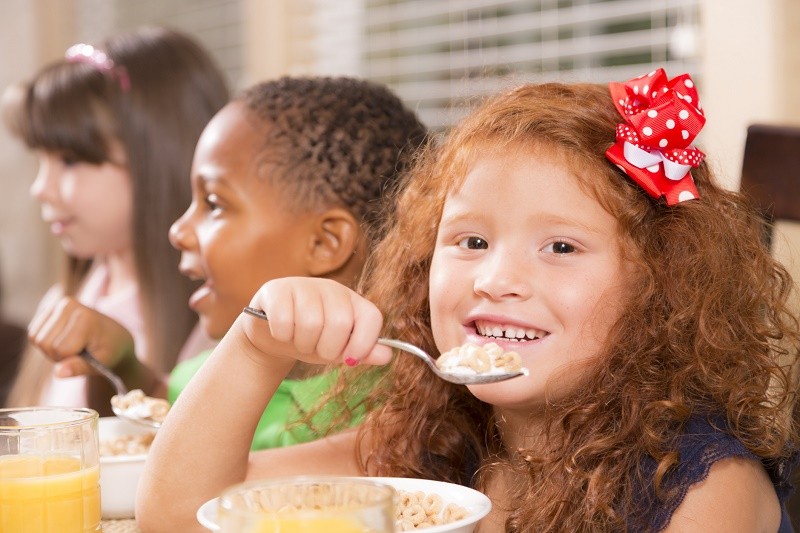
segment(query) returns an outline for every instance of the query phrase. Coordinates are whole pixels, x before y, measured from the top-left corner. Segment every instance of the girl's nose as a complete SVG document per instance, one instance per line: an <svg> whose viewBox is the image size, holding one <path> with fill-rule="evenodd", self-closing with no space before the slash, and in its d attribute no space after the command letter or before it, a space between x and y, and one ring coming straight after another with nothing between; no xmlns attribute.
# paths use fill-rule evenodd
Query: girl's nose
<svg viewBox="0 0 800 533"><path fill-rule="evenodd" d="M169 240L173 247L181 251L191 250L195 246L196 242L192 228L192 216L194 203L192 204L183 215L172 224L168 232Z"/></svg>
<svg viewBox="0 0 800 533"><path fill-rule="evenodd" d="M475 293L485 298L496 300L512 298L521 299L527 299L532 295L533 289L532 283L533 276L530 270L530 260L518 254L504 254L496 253L491 256L487 256L479 268L474 283L474 289Z"/></svg>

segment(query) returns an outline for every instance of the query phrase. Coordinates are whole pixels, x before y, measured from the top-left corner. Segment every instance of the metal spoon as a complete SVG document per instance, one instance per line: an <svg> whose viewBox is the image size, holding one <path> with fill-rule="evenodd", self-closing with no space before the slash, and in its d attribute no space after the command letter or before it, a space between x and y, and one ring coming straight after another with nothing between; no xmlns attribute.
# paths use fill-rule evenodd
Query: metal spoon
<svg viewBox="0 0 800 533"><path fill-rule="evenodd" d="M129 392L122 379L105 365L94 357L85 347L80 353L80 356L95 370L111 382L117 392L117 396L124 396ZM159 428L162 423L152 420L134 416L124 410L117 407L112 404L112 410L117 417L151 428Z"/></svg>
<svg viewBox="0 0 800 533"><path fill-rule="evenodd" d="M404 351L413 355L424 361L433 372L439 377L444 380L457 384L469 385L474 384L485 384L503 381L521 376L528 375L528 371L524 368L518 371L493 374L459 374L441 371L436 365L434 357L415 345L400 340L384 338L378 338L377 343ZM250 307L245 307L243 311L247 314L257 317L263 320L269 320L263 310Z"/></svg>

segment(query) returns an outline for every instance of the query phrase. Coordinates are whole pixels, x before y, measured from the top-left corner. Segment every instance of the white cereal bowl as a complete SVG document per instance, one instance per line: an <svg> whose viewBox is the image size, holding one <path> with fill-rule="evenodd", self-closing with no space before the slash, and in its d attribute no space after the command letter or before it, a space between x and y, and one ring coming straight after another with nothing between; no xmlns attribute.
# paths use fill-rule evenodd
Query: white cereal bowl
<svg viewBox="0 0 800 533"><path fill-rule="evenodd" d="M430 480L409 478L371 477L366 479L390 485L396 490L410 492L422 491L426 494L437 494L441 497L445 506L450 503L459 505L467 510L468 514L465 518L448 524L423 528L418 530L427 533L472 533L478 522L491 511L491 501L482 493L464 486L443 482ZM197 512L197 518L201 525L212 531L219 531L220 527L217 521L217 509L218 499L214 498L202 505Z"/></svg>
<svg viewBox="0 0 800 533"><path fill-rule="evenodd" d="M134 518L136 488L144 466L146 454L132 455L100 456L100 463L101 507L103 519ZM116 417L100 417L98 425L99 441L106 441L130 435L140 435L154 432L152 430L132 423Z"/></svg>

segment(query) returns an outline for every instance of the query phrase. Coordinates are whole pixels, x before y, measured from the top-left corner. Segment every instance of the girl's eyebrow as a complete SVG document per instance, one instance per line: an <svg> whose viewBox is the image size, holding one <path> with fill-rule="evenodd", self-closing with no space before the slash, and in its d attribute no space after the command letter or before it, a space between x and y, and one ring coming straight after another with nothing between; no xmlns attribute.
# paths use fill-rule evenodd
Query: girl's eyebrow
<svg viewBox="0 0 800 533"><path fill-rule="evenodd" d="M450 215L443 213L440 220L440 225L445 223L449 224L453 224L458 223L464 221L473 221L477 218L474 213L463 211Z"/></svg>
<svg viewBox="0 0 800 533"><path fill-rule="evenodd" d="M547 213L532 217L532 222L558 226L563 226L576 227L586 232L597 234L601 233L600 229L595 225L585 223L574 217L567 218L553 213Z"/></svg>
<svg viewBox="0 0 800 533"><path fill-rule="evenodd" d="M581 221L574 217L569 218L552 213L535 214L529 218L528 222L532 224L540 224L550 226L560 226L572 228L577 228L582 231L594 234L598 234L603 233L596 226ZM449 215L445 213L441 216L440 225L451 224L457 224L463 222L473 222L483 217L482 215L466 211L457 211Z"/></svg>

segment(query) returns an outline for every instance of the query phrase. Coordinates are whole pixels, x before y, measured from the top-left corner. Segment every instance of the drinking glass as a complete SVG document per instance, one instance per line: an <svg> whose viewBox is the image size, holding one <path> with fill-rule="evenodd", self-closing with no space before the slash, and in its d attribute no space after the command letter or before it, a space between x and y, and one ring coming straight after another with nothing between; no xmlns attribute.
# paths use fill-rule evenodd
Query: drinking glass
<svg viewBox="0 0 800 533"><path fill-rule="evenodd" d="M308 533L313 532L340 533L394 533L394 505L395 491L391 486L377 482L355 478L337 477L295 477L246 483L233 486L221 494L218 510L218 517L221 533Z"/></svg>
<svg viewBox="0 0 800 533"><path fill-rule="evenodd" d="M0 409L0 531L32 533L87 533L100 531L100 505L98 435L97 430L98 414L95 410L80 408L30 407L26 408Z"/></svg>

